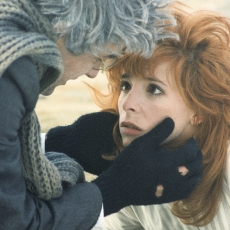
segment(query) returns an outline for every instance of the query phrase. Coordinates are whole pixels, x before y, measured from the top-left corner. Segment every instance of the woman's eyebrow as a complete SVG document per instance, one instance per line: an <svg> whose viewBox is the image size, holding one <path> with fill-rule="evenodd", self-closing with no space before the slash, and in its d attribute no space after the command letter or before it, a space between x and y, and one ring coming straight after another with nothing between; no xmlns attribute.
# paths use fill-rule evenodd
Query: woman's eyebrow
<svg viewBox="0 0 230 230"><path fill-rule="evenodd" d="M160 83L166 86L168 85L166 83L162 81L158 78L154 76L152 77L148 77L145 79L149 79L147 80L152 81Z"/></svg>

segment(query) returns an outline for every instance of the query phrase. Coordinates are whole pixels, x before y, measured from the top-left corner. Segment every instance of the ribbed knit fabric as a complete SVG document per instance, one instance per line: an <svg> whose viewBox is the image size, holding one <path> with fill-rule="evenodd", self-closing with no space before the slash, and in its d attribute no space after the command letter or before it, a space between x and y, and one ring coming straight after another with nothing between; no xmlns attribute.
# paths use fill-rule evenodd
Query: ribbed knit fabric
<svg viewBox="0 0 230 230"><path fill-rule="evenodd" d="M37 67L40 78L40 90L41 92L57 80L63 69L62 61L58 50L55 43L57 38L53 29L49 22L29 0L1 0L0 5L0 77L10 64L21 56L30 56ZM23 173L29 189L39 197L46 200L62 195L62 181L66 181L68 184L72 185L79 181L84 181L84 173L79 164L64 154L58 153L59 154L48 153L48 159L42 152L40 141L40 126L36 115L34 111L26 118L20 131L21 146L22 150L21 154Z"/></svg>
<svg viewBox="0 0 230 230"><path fill-rule="evenodd" d="M55 82L60 75L63 69L62 61L58 50L55 43L57 38L53 28L47 19L43 16L41 14L31 2L27 0L9 0L1 1L0 4L0 55L0 77L5 69L15 60L22 56L29 55L36 64L37 64L39 73L41 79L40 90L41 92L51 84ZM49 74L52 69L52 75Z"/></svg>

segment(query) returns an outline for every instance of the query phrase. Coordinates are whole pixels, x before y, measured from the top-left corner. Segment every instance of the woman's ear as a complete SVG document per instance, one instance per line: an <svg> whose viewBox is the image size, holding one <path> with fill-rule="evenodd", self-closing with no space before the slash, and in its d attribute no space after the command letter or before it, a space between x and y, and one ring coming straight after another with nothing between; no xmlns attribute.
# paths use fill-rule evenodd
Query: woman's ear
<svg viewBox="0 0 230 230"><path fill-rule="evenodd" d="M204 120L203 116L194 115L191 120L191 124L194 125L198 125L199 124Z"/></svg>

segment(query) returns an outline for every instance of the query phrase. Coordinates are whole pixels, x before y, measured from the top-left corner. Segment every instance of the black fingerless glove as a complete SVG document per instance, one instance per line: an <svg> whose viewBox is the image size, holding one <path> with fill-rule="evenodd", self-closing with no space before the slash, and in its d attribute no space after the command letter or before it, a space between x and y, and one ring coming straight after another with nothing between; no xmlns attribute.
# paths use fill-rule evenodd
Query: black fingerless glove
<svg viewBox="0 0 230 230"><path fill-rule="evenodd" d="M93 113L82 116L76 121L72 124L67 126L60 126L50 129L46 136L45 147L45 152L61 152L76 160L87 172L97 175L106 170L112 163L112 161L104 160L101 155L104 154L109 154L114 152L114 148L115 146L112 133L114 125L118 119L117 115L107 112L100 112L96 113Z"/></svg>
<svg viewBox="0 0 230 230"><path fill-rule="evenodd" d="M194 139L190 139L185 145L180 148L170 151L160 147L159 144L170 135L174 128L174 123L169 117L150 132L135 140L118 155L112 166L100 175L97 179L93 181L99 188L102 194L105 216L114 213L127 206L132 205L144 205L159 204L187 198L195 188L201 179L202 171L202 155L198 148L198 146ZM178 171L178 167L183 165L188 168L189 172L186 176L182 176ZM157 185L163 185L164 189L161 197L156 197L155 193Z"/></svg>

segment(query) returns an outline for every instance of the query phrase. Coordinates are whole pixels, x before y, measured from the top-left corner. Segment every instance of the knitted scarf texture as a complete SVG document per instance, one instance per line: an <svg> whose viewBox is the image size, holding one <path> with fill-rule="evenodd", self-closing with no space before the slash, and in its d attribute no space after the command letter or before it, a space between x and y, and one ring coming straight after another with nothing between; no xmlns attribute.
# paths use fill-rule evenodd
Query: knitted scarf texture
<svg viewBox="0 0 230 230"><path fill-rule="evenodd" d="M63 71L63 66L60 54L55 43L57 39L55 32L49 21L41 14L31 0L1 0L0 5L0 77L11 63L20 57L25 56L29 56L37 66L38 73L40 77L40 92L55 82ZM40 126L34 110L25 120L20 130L21 152L21 159L23 174L28 188L40 198L47 200L52 198L59 197L62 193L62 182L64 181L69 185L73 185L78 181L84 181L84 174L83 170L79 164L64 154L60 153L52 152L44 154L41 147L40 132Z"/></svg>

